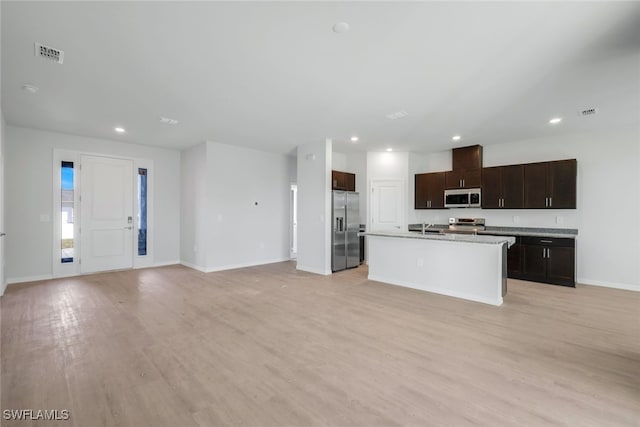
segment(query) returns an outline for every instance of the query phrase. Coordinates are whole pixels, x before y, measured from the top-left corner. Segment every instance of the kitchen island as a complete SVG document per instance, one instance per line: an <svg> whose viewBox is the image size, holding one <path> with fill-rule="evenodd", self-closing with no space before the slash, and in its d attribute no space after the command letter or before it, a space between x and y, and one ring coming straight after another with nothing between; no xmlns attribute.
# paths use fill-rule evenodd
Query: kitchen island
<svg viewBox="0 0 640 427"><path fill-rule="evenodd" d="M361 233L368 238L368 279L470 300L498 306L502 304L506 289L506 260L507 248L515 242L515 238L510 236L495 236L460 234L432 234L380 232Z"/></svg>

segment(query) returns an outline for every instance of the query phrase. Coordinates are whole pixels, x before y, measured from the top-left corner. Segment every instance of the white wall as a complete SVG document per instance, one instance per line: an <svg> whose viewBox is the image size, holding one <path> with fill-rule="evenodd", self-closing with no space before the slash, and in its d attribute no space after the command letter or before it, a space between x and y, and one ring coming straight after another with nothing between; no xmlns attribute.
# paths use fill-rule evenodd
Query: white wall
<svg viewBox="0 0 640 427"><path fill-rule="evenodd" d="M211 142L207 142L207 190L208 210L207 267L209 271L284 261L290 258L290 198L291 170L296 168L294 157Z"/></svg>
<svg viewBox="0 0 640 427"><path fill-rule="evenodd" d="M6 180L4 171L5 167L5 142L6 138L5 131L6 126L4 116L2 112L2 108L0 106L0 232L5 232L5 205L4 200ZM0 296L2 296L6 288L6 248L5 246L6 238L2 237L0 240Z"/></svg>
<svg viewBox="0 0 640 427"><path fill-rule="evenodd" d="M613 131L578 134L484 146L484 167L523 163L576 158L578 166L577 189L577 210L487 210L473 209L413 210L414 192L408 193L412 222L425 222L446 223L447 217L485 217L489 226L508 226L562 228L579 228L577 243L577 282L640 290L640 165L640 138L638 125ZM413 173L451 170L450 157L441 152L426 156L424 166L415 165L410 176L413 180Z"/></svg>
<svg viewBox="0 0 640 427"><path fill-rule="evenodd" d="M207 211L208 206L206 186L207 178L207 147L205 142L182 151L181 156L180 227L180 256L181 262L193 268L206 269L207 248L206 242L208 218Z"/></svg>
<svg viewBox="0 0 640 427"><path fill-rule="evenodd" d="M332 159L332 145L331 140L318 143L298 146L297 151L298 218L298 246L297 265L298 269L324 275L331 274L331 231L328 223L331 217L331 181Z"/></svg>
<svg viewBox="0 0 640 427"><path fill-rule="evenodd" d="M53 149L59 149L117 156L149 159L154 161L154 175L155 197L154 203L155 219L154 260L156 264L175 263L179 261L180 234L178 225L180 221L180 155L178 151L120 142L17 127L6 126L6 176L13 178L6 187L5 203L6 209L7 281L12 282L52 277L52 246L53 226L52 219L53 183ZM45 220L41 222L41 215L45 215Z"/></svg>

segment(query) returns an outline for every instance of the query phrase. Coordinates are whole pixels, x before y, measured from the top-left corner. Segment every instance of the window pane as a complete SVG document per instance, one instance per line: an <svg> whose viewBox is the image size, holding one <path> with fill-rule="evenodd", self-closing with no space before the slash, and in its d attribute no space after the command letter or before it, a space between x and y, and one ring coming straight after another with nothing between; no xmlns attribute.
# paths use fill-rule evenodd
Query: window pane
<svg viewBox="0 0 640 427"><path fill-rule="evenodd" d="M74 258L74 167L73 162L62 161L61 164L61 262L66 263L73 262Z"/></svg>
<svg viewBox="0 0 640 427"><path fill-rule="evenodd" d="M147 255L147 168L139 168L138 171L138 255L141 256Z"/></svg>

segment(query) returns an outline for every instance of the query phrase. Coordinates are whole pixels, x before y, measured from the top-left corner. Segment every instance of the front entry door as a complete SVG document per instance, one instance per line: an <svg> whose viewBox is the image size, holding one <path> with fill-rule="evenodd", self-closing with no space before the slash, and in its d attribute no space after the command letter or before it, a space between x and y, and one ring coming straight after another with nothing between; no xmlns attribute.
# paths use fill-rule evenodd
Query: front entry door
<svg viewBox="0 0 640 427"><path fill-rule="evenodd" d="M91 156L82 156L81 161L81 265L82 273L132 268L133 261L133 162L129 160Z"/></svg>

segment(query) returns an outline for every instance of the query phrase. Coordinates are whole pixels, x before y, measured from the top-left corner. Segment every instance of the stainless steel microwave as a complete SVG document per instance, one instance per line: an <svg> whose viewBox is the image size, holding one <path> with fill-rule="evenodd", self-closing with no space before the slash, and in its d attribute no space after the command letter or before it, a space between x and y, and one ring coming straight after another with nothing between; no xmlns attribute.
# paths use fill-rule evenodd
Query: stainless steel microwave
<svg viewBox="0 0 640 427"><path fill-rule="evenodd" d="M481 188L471 188L469 189L459 189L445 190L444 194L445 198L445 208L458 208L481 207Z"/></svg>

